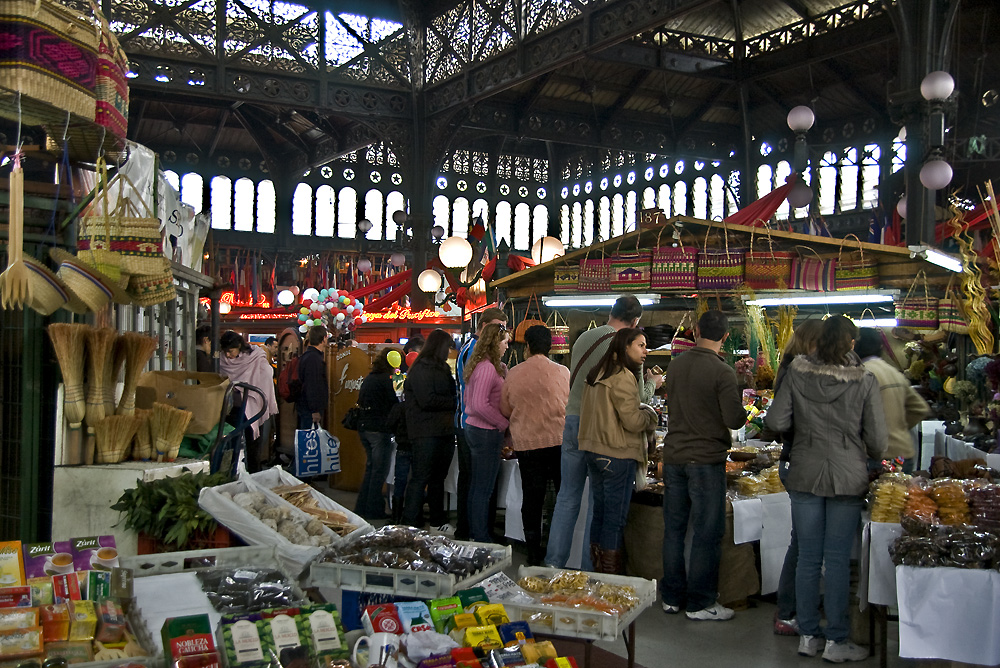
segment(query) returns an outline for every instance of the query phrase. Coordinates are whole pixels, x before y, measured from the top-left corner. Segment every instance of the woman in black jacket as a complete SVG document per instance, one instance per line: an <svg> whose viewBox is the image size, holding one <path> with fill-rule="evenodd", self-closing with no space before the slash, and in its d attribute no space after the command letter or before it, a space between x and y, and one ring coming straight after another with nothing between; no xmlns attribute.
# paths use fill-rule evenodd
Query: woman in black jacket
<svg viewBox="0 0 1000 668"><path fill-rule="evenodd" d="M448 516L444 504L444 483L454 452L454 416L457 404L456 384L447 360L453 344L451 336L443 330L437 328L429 335L421 352L410 369L404 384L407 430L412 446L412 461L411 476L406 489L402 518L403 523L418 527L423 527L422 513L425 496L425 486L431 526L438 529L448 523Z"/></svg>
<svg viewBox="0 0 1000 668"><path fill-rule="evenodd" d="M359 389L358 402L361 412L359 423L359 437L366 454L365 472L358 496L355 512L368 520L383 520L387 518L382 490L391 463L392 445L388 417L392 408L398 401L391 380L392 367L387 358L391 348L384 348L374 362L370 372Z"/></svg>

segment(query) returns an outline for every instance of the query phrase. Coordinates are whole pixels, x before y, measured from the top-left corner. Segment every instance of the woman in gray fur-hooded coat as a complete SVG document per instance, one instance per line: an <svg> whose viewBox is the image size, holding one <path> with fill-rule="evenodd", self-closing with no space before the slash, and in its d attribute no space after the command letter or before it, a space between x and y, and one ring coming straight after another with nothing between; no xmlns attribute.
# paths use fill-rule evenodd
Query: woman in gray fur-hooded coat
<svg viewBox="0 0 1000 668"><path fill-rule="evenodd" d="M800 634L799 654L814 656L824 647L822 636L826 638L824 656L832 661L860 660L868 651L850 643L848 619L850 556L868 486L867 458L880 459L886 447L886 432L878 382L870 372L847 361L858 331L852 322L841 315L825 320L815 355L797 357L789 367L766 417L767 426L779 432L794 430L786 487L791 499L793 525L799 548L796 581L797 611ZM828 622L825 631L820 629L820 580L825 563L824 607Z"/></svg>

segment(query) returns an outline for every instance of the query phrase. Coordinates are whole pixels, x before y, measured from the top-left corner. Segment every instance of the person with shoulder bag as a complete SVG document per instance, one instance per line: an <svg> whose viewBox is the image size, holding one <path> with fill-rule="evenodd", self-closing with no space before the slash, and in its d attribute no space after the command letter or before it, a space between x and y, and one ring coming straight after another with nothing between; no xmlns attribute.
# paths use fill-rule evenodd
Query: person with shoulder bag
<svg viewBox="0 0 1000 668"><path fill-rule="evenodd" d="M382 491L391 463L392 444L388 418L393 406L398 402L391 379L392 368L387 358L391 348L384 348L374 362L370 372L363 381L358 393L358 404L360 411L358 422L359 437L366 454L365 471L354 512L371 521L386 520L388 516L385 511L385 501Z"/></svg>

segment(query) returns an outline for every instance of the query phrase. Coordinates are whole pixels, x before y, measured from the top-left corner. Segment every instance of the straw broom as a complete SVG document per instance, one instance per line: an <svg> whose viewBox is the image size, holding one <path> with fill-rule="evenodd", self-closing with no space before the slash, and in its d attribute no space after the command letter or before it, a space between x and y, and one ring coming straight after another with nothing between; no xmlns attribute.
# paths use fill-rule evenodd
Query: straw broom
<svg viewBox="0 0 1000 668"><path fill-rule="evenodd" d="M123 461L127 456L134 436L141 420L133 416L118 416L112 415L100 421L95 427L96 437L96 463L103 464L114 464Z"/></svg>
<svg viewBox="0 0 1000 668"><path fill-rule="evenodd" d="M120 415L130 415L135 413L135 397L138 380L158 345L157 339L128 331L119 338L123 343L126 354L124 384L123 392L116 411Z"/></svg>
<svg viewBox="0 0 1000 668"><path fill-rule="evenodd" d="M122 335L117 335L114 343L112 353L107 356L104 372L103 384L104 390L104 408L106 416L115 415L115 394L117 383L126 360L126 349Z"/></svg>
<svg viewBox="0 0 1000 668"><path fill-rule="evenodd" d="M90 326L83 324L50 324L47 330L58 360L64 383L64 414L71 428L79 429L85 417L86 409L84 386L84 357L85 343Z"/></svg>
<svg viewBox="0 0 1000 668"><path fill-rule="evenodd" d="M117 334L113 328L90 329L87 338L87 345L88 349L86 405L85 421L87 425L88 437L84 446L84 464L92 464L94 460L95 441L93 436L96 425L107 416L105 412L105 391L104 386L108 357L113 354L114 342Z"/></svg>
<svg viewBox="0 0 1000 668"><path fill-rule="evenodd" d="M158 461L175 461L180 446L193 415L190 411L181 410L159 402L154 402L150 422L150 430Z"/></svg>
<svg viewBox="0 0 1000 668"><path fill-rule="evenodd" d="M152 459L153 450L151 433L150 432L150 422L152 410L146 409L135 409L134 417L137 421L137 430L134 439L135 444L132 453L133 460L147 461Z"/></svg>

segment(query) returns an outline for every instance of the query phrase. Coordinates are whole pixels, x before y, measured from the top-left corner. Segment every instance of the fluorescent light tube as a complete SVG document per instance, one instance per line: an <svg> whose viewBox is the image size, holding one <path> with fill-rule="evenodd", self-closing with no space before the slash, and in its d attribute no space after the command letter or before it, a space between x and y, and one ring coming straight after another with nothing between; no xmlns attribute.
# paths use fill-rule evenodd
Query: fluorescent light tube
<svg viewBox="0 0 1000 668"><path fill-rule="evenodd" d="M807 306L819 306L841 304L867 304L885 302L892 302L895 296L891 291L874 292L837 292L802 294L779 293L778 295L766 297L759 297L745 302L749 305L766 306L794 305Z"/></svg>
<svg viewBox="0 0 1000 668"><path fill-rule="evenodd" d="M617 294L611 295L561 295L543 296L542 301L545 306L552 307L559 307L612 306L621 295ZM661 297L657 294L634 294L642 306L646 306L659 303Z"/></svg>
<svg viewBox="0 0 1000 668"><path fill-rule="evenodd" d="M896 318L885 318L881 319L861 319L854 322L859 327L878 328L895 327L899 324Z"/></svg>
<svg viewBox="0 0 1000 668"><path fill-rule="evenodd" d="M959 259L935 249L928 248L924 252L924 259L938 266L940 266L950 271L960 273L963 271L963 264Z"/></svg>

